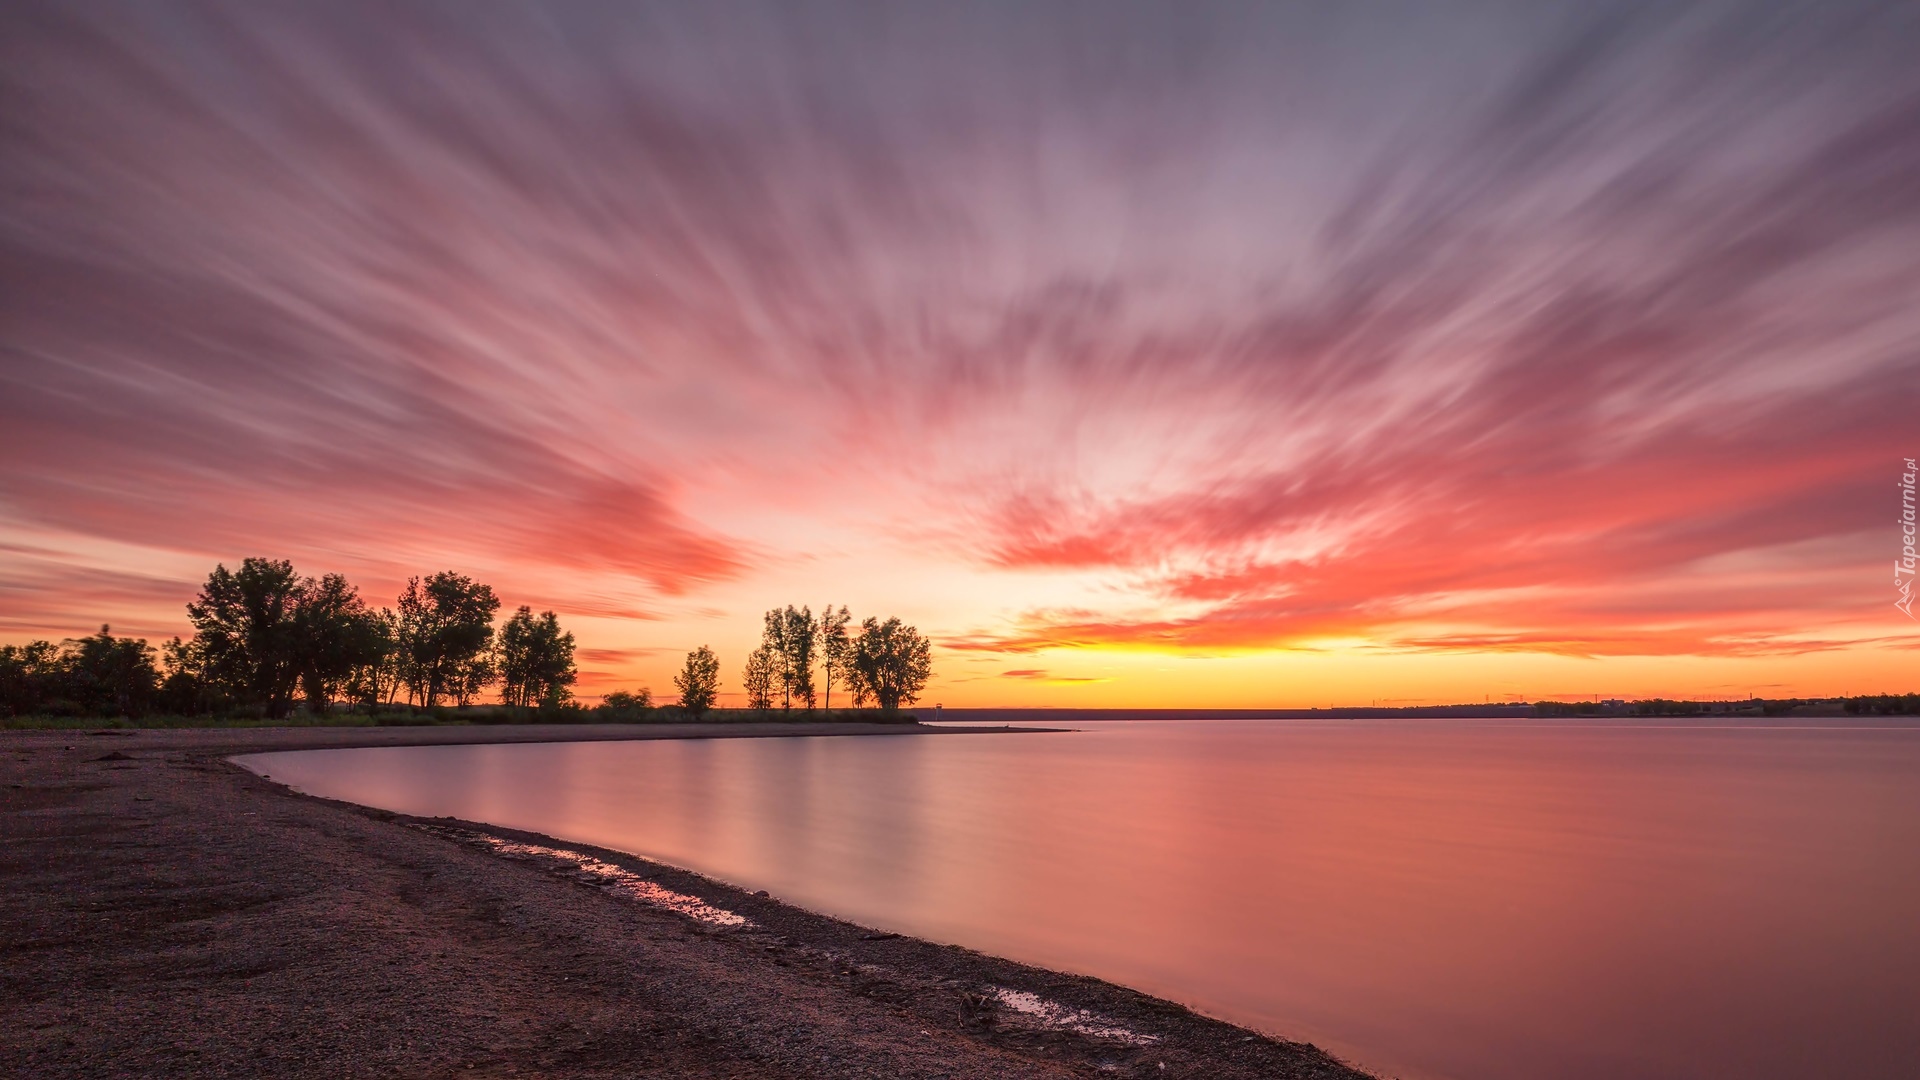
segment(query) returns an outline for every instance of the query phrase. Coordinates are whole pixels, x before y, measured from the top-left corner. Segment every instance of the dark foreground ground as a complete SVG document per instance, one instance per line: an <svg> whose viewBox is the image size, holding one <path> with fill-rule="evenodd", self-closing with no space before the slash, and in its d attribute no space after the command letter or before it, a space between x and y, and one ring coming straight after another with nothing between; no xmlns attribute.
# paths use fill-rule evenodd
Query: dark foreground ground
<svg viewBox="0 0 1920 1080"><path fill-rule="evenodd" d="M464 823L424 822L293 794L222 760L234 752L319 746L761 734L901 734L901 726L730 726L725 729L543 728L295 729L0 733L0 1076L788 1077L959 1078L1106 1076L1362 1078L1313 1047L1268 1039L1119 987L864 929L633 857ZM636 897L652 883L747 918L750 926L720 929ZM484 841L488 834L589 853L607 862L589 874L553 858L504 858Z"/></svg>

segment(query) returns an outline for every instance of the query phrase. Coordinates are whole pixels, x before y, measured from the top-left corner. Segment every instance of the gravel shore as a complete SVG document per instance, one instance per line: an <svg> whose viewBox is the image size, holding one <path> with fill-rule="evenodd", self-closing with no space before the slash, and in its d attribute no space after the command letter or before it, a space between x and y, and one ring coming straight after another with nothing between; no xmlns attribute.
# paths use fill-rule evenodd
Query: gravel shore
<svg viewBox="0 0 1920 1080"><path fill-rule="evenodd" d="M0 732L0 1074L21 1076L852 1077L878 1080L1096 1076L1364 1078L1314 1047L1267 1038L1114 985L865 929L636 857L473 823L420 820L295 794L223 760L228 754L315 747L622 738L921 733L960 737L965 731L896 725L712 725Z"/></svg>

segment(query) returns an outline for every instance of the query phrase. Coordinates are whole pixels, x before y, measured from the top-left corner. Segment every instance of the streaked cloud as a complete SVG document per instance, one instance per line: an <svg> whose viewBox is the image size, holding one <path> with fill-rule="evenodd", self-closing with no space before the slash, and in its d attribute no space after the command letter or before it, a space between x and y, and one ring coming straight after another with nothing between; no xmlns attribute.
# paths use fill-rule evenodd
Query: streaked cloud
<svg viewBox="0 0 1920 1080"><path fill-rule="evenodd" d="M204 564L265 552L348 573L378 600L411 574L452 566L493 580L506 601L560 609L608 682L663 682L673 652L707 641L742 652L759 607L835 595L906 614L953 649L1011 656L1125 649L1210 657L1293 649L1393 655L1764 658L1846 654L1863 673L1905 671L1914 637L1881 610L1891 469L1911 453L1920 394L1920 23L1908 6L1867 4L1253 6L455 5L216 5L10 5L0 28L0 637L83 632L103 621L165 634ZM1051 658L988 686L1095 679Z"/></svg>

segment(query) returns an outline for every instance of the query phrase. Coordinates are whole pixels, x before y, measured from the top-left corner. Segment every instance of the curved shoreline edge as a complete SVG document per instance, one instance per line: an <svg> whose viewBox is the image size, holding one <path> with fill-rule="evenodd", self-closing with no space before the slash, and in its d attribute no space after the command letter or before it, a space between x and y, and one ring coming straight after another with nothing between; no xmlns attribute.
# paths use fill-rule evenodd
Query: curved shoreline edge
<svg viewBox="0 0 1920 1080"><path fill-rule="evenodd" d="M1237 1027L1125 987L859 926L640 856L474 822L418 818L294 792L225 758L249 753L322 748L683 738L1002 732L1021 729L777 723L765 724L544 727L211 729L6 732L0 739L0 831L18 865L0 908L4 1026L24 1036L0 1048L0 1070L35 1074L193 1071L201 1075L407 1075L976 1077L1037 1076L1367 1077L1317 1048ZM739 919L724 926L695 916L704 909Z"/></svg>

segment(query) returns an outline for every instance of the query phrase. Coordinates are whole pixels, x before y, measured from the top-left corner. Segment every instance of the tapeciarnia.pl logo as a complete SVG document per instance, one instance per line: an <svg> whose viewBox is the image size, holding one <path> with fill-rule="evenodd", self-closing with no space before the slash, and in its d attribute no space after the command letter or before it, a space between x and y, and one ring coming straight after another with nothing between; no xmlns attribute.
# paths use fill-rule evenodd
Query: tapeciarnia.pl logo
<svg viewBox="0 0 1920 1080"><path fill-rule="evenodd" d="M1915 495L1916 459L1904 459L1904 469L1899 486L1902 494L1902 506L1901 519L1902 539L1901 557L1895 560L1895 584L1899 596L1894 605L1910 618L1915 618L1912 608L1914 579L1916 564L1915 541L1916 537Z"/></svg>

